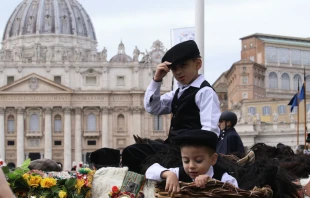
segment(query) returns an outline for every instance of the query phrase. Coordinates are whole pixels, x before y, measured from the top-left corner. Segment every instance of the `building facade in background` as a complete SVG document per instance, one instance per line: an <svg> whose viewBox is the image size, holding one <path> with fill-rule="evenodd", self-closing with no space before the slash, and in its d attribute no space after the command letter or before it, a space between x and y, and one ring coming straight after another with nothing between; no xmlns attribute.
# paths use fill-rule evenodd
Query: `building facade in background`
<svg viewBox="0 0 310 198"><path fill-rule="evenodd" d="M65 170L69 170L73 161L80 162L86 162L90 152L103 147L121 149L133 143L132 135L136 134L143 137L158 138L164 138L169 127L169 116L153 116L144 111L143 102L144 93L154 74L157 65L166 51L161 41L155 41L151 46L150 53L140 53L137 47L131 55L126 55L125 46L121 41L115 56L107 61L107 50L98 51L95 31L89 16L82 6L75 0L66 1L58 0L24 0L16 8L8 21L4 32L0 54L0 156L7 164L19 166L27 158L35 159L42 158L48 158L63 164ZM171 90L172 75L169 73L162 83L162 94Z"/></svg>
<svg viewBox="0 0 310 198"><path fill-rule="evenodd" d="M305 109L303 100L300 104L299 111L299 141L297 144L297 107L295 107L291 113L289 104L290 99L298 92L298 84L301 89L304 76L304 68L306 72L306 89L308 94L310 90L310 38L303 38L263 34L255 34L241 38L241 60L233 64L228 71L225 72L225 78L227 82L227 97L228 109L234 111L238 116L238 123L236 127L246 145L251 147L254 143L263 142L271 145L275 145L280 142L292 146L299 144L304 144L304 123L310 120L310 102L308 99ZM305 120L304 114L308 115ZM218 80L224 77L222 75Z"/></svg>

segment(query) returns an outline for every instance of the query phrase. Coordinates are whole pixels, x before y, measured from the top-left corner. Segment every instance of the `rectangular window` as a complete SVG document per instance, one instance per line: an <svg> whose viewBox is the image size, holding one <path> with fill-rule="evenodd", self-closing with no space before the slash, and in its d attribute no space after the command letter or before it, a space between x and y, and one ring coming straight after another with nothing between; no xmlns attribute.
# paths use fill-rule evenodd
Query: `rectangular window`
<svg viewBox="0 0 310 198"><path fill-rule="evenodd" d="M242 93L242 97L243 99L247 99L248 97L248 93Z"/></svg>
<svg viewBox="0 0 310 198"><path fill-rule="evenodd" d="M263 115L270 115L270 107L268 106L264 106L262 110L263 110Z"/></svg>
<svg viewBox="0 0 310 198"><path fill-rule="evenodd" d="M295 106L293 109L292 113L296 114L297 112L297 108L299 107Z"/></svg>
<svg viewBox="0 0 310 198"><path fill-rule="evenodd" d="M242 76L242 84L247 84L248 82L248 77L246 76Z"/></svg>
<svg viewBox="0 0 310 198"><path fill-rule="evenodd" d="M59 84L61 84L61 76L54 76L54 82L55 82Z"/></svg>
<svg viewBox="0 0 310 198"><path fill-rule="evenodd" d="M62 144L61 145L62 141L54 141L54 145L57 146L63 145Z"/></svg>
<svg viewBox="0 0 310 198"><path fill-rule="evenodd" d="M54 121L55 125L54 128L54 132L61 132L62 130L62 123L61 119L55 119Z"/></svg>
<svg viewBox="0 0 310 198"><path fill-rule="evenodd" d="M279 105L278 108L278 114L285 114L286 112L286 106L284 105Z"/></svg>
<svg viewBox="0 0 310 198"><path fill-rule="evenodd" d="M124 86L125 84L125 77L123 76L117 76L117 86Z"/></svg>
<svg viewBox="0 0 310 198"><path fill-rule="evenodd" d="M14 81L14 76L7 76L7 85L12 84Z"/></svg>
<svg viewBox="0 0 310 198"><path fill-rule="evenodd" d="M96 140L88 140L87 143L87 145L96 145Z"/></svg>
<svg viewBox="0 0 310 198"><path fill-rule="evenodd" d="M14 120L8 120L8 133L14 133L15 131L15 126L14 128L15 122Z"/></svg>
<svg viewBox="0 0 310 198"><path fill-rule="evenodd" d="M163 119L162 115L155 115L154 118L154 130L157 131L162 131L163 129Z"/></svg>
<svg viewBox="0 0 310 198"><path fill-rule="evenodd" d="M7 144L9 146L14 146L15 145L15 141L8 141Z"/></svg>
<svg viewBox="0 0 310 198"><path fill-rule="evenodd" d="M86 76L85 80L86 78L86 85L96 85L97 83L97 77L95 76Z"/></svg>
<svg viewBox="0 0 310 198"><path fill-rule="evenodd" d="M255 60L254 56L250 56L250 60L252 61L256 61Z"/></svg>
<svg viewBox="0 0 310 198"><path fill-rule="evenodd" d="M254 115L256 114L256 108L254 107L249 107L248 109L248 113L252 113L250 114Z"/></svg>

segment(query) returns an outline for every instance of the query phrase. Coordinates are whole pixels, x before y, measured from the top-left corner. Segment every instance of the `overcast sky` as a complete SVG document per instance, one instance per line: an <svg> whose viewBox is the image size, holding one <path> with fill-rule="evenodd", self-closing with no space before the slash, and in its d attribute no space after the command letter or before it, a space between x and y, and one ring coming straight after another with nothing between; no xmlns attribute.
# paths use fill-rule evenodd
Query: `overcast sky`
<svg viewBox="0 0 310 198"><path fill-rule="evenodd" d="M310 37L310 27L309 23L310 15L310 0L206 0L205 7L205 54L204 58L205 68L205 75L208 81L212 83L219 77L221 73L229 69L232 64L240 59L240 54L241 44L239 38L255 33L260 33L275 34L299 37ZM108 49L108 59L117 53L117 47L121 40L125 45L127 54L131 56L136 45L142 51L149 50L153 42L158 39L161 40L166 48L171 48L170 34L170 30L175 28L192 27L195 25L195 0L79 0L90 16L94 25L97 37L98 45L100 52L104 46ZM22 0L1 0L0 13L0 32L3 33L7 21L15 8Z"/></svg>

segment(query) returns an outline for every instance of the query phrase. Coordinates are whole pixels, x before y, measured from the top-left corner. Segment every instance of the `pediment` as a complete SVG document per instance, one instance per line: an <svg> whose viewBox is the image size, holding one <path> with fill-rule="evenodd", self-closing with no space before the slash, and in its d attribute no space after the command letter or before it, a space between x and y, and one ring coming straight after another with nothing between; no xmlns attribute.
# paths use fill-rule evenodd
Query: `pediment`
<svg viewBox="0 0 310 198"><path fill-rule="evenodd" d="M74 91L73 90L67 87L50 80L41 76L37 74L33 73L18 80L13 82L14 83L1 87L0 88L0 92L19 93L71 93Z"/></svg>

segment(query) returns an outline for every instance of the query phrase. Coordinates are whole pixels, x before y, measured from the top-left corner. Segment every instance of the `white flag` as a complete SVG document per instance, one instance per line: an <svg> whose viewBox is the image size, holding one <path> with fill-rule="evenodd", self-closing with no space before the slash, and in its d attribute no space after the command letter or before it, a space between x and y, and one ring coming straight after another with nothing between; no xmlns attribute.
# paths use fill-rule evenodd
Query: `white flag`
<svg viewBox="0 0 310 198"><path fill-rule="evenodd" d="M186 27L188 28L183 28L173 29L172 32L172 46L173 46L179 43L189 40L195 40L195 28L193 27Z"/></svg>
<svg viewBox="0 0 310 198"><path fill-rule="evenodd" d="M172 39L171 43L172 45L173 46L182 42L189 40L195 40L195 27L188 27L184 28L172 29L171 34ZM175 90L179 87L177 87L177 82L175 78L174 77L173 84L173 90Z"/></svg>

